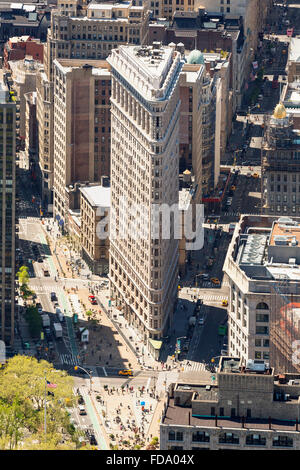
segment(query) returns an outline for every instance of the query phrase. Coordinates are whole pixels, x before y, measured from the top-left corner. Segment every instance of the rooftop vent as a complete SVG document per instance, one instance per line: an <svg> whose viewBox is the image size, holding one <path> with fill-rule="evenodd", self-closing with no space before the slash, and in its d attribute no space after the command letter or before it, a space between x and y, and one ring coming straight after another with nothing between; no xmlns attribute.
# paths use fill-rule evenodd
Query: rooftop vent
<svg viewBox="0 0 300 470"><path fill-rule="evenodd" d="M257 360L249 359L247 362L246 366L246 370L252 371L255 372L265 372L269 367L269 366L265 361L261 360Z"/></svg>
<svg viewBox="0 0 300 470"><path fill-rule="evenodd" d="M284 246L288 245L288 240L286 236L281 235L277 235L273 237L275 238L274 239L275 245L280 246L278 245Z"/></svg>

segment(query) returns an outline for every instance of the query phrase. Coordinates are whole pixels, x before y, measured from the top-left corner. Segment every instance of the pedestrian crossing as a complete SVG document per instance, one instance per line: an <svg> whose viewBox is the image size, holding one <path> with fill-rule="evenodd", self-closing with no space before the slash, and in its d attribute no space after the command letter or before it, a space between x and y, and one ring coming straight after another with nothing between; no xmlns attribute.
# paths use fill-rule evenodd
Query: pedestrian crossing
<svg viewBox="0 0 300 470"><path fill-rule="evenodd" d="M215 295L199 294L199 298L206 301L217 301L228 300L228 296L224 295Z"/></svg>
<svg viewBox="0 0 300 470"><path fill-rule="evenodd" d="M230 216L231 217L238 217L242 214L239 212L225 212L221 215L228 217ZM244 211L243 214L251 215L255 215L259 216L260 214L258 212L254 212Z"/></svg>
<svg viewBox="0 0 300 470"><path fill-rule="evenodd" d="M184 372L198 372L205 371L205 363L193 361L186 361L188 362L184 364L183 369Z"/></svg>
<svg viewBox="0 0 300 470"><path fill-rule="evenodd" d="M72 354L60 354L59 357L62 364L76 365L78 364L78 360L77 357Z"/></svg>

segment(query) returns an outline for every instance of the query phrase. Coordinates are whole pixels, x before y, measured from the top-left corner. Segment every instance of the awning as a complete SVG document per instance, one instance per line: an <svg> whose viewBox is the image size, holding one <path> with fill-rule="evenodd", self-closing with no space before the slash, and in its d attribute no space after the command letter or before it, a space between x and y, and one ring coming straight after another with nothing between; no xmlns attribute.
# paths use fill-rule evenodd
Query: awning
<svg viewBox="0 0 300 470"><path fill-rule="evenodd" d="M149 342L154 349L159 350L160 350L160 349L162 345L162 341L156 340L152 340L154 339L149 338Z"/></svg>

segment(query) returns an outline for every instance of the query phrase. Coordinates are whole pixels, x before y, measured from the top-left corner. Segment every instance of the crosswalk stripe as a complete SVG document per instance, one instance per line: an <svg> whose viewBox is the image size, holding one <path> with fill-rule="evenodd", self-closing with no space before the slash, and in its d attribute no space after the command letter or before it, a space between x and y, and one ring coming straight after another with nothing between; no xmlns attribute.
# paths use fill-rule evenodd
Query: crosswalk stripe
<svg viewBox="0 0 300 470"><path fill-rule="evenodd" d="M205 364L201 363L202 362L188 361L189 362L188 366L186 363L184 366L184 372L192 371L196 372L197 371L204 371L205 369Z"/></svg>
<svg viewBox="0 0 300 470"><path fill-rule="evenodd" d="M78 364L78 360L77 359L73 354L60 354L60 359L61 363L65 364L76 365Z"/></svg>

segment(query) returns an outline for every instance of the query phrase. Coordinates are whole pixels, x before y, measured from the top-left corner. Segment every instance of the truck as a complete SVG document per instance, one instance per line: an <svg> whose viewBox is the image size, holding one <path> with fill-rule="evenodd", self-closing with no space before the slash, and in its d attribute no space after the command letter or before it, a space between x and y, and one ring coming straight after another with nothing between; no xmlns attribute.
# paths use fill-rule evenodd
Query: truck
<svg viewBox="0 0 300 470"><path fill-rule="evenodd" d="M55 336L57 338L61 338L62 336L62 325L59 323L55 323L53 324Z"/></svg>
<svg viewBox="0 0 300 470"><path fill-rule="evenodd" d="M196 322L196 318L195 316L191 316L189 319L189 326L195 326Z"/></svg>
<svg viewBox="0 0 300 470"><path fill-rule="evenodd" d="M50 325L50 319L48 314L44 314L40 316L42 317L43 328L51 326Z"/></svg>

